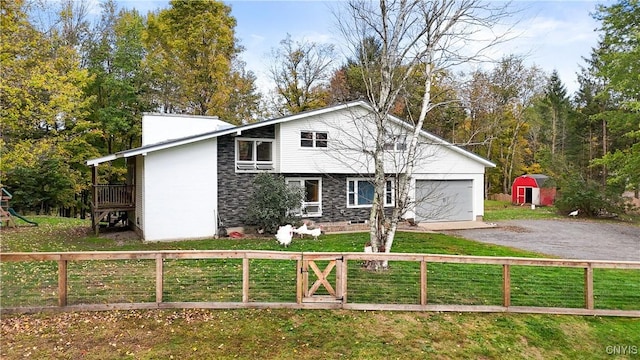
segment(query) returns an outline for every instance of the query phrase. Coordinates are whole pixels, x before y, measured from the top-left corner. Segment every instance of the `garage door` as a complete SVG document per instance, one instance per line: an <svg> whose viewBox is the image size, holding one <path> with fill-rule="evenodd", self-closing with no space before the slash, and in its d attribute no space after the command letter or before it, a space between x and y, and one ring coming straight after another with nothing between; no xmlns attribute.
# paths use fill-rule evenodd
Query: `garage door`
<svg viewBox="0 0 640 360"><path fill-rule="evenodd" d="M443 181L423 180L416 180L416 221L421 222L458 221L466 221L473 220L472 180L447 180Z"/></svg>

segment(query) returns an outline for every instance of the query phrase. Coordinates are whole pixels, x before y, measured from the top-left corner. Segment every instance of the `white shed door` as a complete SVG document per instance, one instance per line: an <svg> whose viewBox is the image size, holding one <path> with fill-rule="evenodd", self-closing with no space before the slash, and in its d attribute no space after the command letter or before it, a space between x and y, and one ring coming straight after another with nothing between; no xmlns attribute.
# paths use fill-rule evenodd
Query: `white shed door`
<svg viewBox="0 0 640 360"><path fill-rule="evenodd" d="M473 184L472 180L416 180L416 221L421 222L460 221L469 221L474 220L473 215L472 188Z"/></svg>

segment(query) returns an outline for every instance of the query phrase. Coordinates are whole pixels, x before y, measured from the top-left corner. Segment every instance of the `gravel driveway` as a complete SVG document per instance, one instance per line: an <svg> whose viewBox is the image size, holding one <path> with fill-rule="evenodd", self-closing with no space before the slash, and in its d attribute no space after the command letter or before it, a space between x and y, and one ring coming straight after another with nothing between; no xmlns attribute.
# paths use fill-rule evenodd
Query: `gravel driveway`
<svg viewBox="0 0 640 360"><path fill-rule="evenodd" d="M465 230L458 230L449 232L468 239L532 251L568 259L604 260L625 261L640 261L640 227L633 225L595 221L586 221L571 219L565 220L518 220L498 222L496 228Z"/></svg>

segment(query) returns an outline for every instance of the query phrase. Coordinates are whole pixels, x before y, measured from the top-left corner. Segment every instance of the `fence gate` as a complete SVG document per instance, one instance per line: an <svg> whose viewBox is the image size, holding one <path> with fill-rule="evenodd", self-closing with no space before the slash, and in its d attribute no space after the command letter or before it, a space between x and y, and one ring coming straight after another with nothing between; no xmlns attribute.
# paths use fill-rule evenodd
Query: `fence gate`
<svg viewBox="0 0 640 360"><path fill-rule="evenodd" d="M307 303L344 303L346 299L345 296L346 272L343 265L344 261L343 257L336 258L336 255L313 255L309 256L304 253L300 271L302 275L302 302Z"/></svg>

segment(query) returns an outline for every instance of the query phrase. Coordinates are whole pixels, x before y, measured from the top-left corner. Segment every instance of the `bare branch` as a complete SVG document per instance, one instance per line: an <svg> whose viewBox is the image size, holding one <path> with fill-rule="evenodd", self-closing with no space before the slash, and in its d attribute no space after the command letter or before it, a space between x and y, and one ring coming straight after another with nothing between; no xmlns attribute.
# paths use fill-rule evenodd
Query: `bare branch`
<svg viewBox="0 0 640 360"><path fill-rule="evenodd" d="M421 139L423 125L427 114L438 106L443 106L454 100L445 100L434 104L432 89L436 75L459 64L482 60L486 51L507 39L506 33L496 33L493 28L510 15L508 4L498 5L477 0L380 0L376 6L373 2L362 0L352 0L347 2L343 12L335 12L338 26L361 69L368 99L375 113L376 132L370 135L376 150L370 152L374 166L375 197L370 218L371 222L370 238L374 251L383 244L386 251L390 251L397 223L404 211L396 206L387 226L384 212L380 205L384 196L386 155L384 145L385 137L392 133L389 116L394 105L405 92L410 79L420 78L424 89L418 118L413 120L413 128L408 131L402 164L395 167L402 171L395 176L399 181L397 202L403 206L410 203L410 184L418 155L424 146ZM381 50L378 59L372 59L364 54L366 40L373 38L381 44Z"/></svg>

